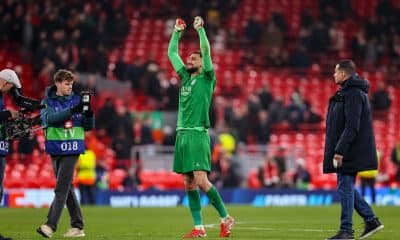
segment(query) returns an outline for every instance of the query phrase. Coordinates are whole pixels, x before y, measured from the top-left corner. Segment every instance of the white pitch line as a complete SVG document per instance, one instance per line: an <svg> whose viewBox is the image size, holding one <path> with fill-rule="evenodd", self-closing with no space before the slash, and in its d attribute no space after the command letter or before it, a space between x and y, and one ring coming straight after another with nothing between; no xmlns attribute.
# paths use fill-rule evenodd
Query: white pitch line
<svg viewBox="0 0 400 240"><path fill-rule="evenodd" d="M234 229L244 230L261 231L294 231L299 232L297 231L310 232L325 232L330 231L334 232L336 230L332 230L314 229L303 229L305 228L300 229L296 229L280 228L273 228L255 227L245 227L235 226ZM216 228L220 225L218 224L205 224L204 226L207 228ZM245 224L242 222L236 222L236 224Z"/></svg>

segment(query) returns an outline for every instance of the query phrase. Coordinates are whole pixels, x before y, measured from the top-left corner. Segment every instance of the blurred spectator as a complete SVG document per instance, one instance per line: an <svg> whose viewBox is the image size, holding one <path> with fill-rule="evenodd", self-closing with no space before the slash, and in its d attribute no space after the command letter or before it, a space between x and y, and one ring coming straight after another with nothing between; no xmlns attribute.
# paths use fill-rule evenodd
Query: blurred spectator
<svg viewBox="0 0 400 240"><path fill-rule="evenodd" d="M173 127L169 126L164 126L163 129L164 136L163 141L163 145L166 146L174 146L175 144L176 135L176 131L171 128Z"/></svg>
<svg viewBox="0 0 400 240"><path fill-rule="evenodd" d="M209 29L211 34L209 35L215 35L220 27L221 27L221 14L218 5L219 1L217 0L212 0L207 4L209 5L208 8L206 15L207 23L209 27L208 29Z"/></svg>
<svg viewBox="0 0 400 240"><path fill-rule="evenodd" d="M145 116L143 117L138 115L134 117L134 127L133 125L134 133L134 144L139 145L146 145L153 144L154 142L153 138L152 125L152 120L150 116Z"/></svg>
<svg viewBox="0 0 400 240"><path fill-rule="evenodd" d="M120 51L118 51L117 56L117 60L115 64L115 68L114 68L113 72L115 76L118 80L123 81L128 80L125 78L125 74L127 69L127 65L124 60L123 57L122 52Z"/></svg>
<svg viewBox="0 0 400 240"><path fill-rule="evenodd" d="M108 172L110 169L107 165L107 163L103 160L99 160L101 161L97 161L96 168L95 167L96 175L96 186L98 190L103 191L108 189L109 187L109 176Z"/></svg>
<svg viewBox="0 0 400 240"><path fill-rule="evenodd" d="M273 157L274 160L276 164L278 172L278 175L280 179L283 179L285 174L287 170L287 164L286 149L283 147L279 147L277 150L276 154Z"/></svg>
<svg viewBox="0 0 400 240"><path fill-rule="evenodd" d="M250 15L250 17L245 28L245 34L246 40L248 40L250 44L256 44L259 42L262 32L262 25L260 21L260 17L252 15Z"/></svg>
<svg viewBox="0 0 400 240"><path fill-rule="evenodd" d="M93 57L94 59L93 65L93 69L91 72L97 73L103 75L101 76L105 76L107 75L108 65L108 54L104 45L100 44L95 52Z"/></svg>
<svg viewBox="0 0 400 240"><path fill-rule="evenodd" d="M264 165L258 168L258 178L263 187L270 188L274 188L279 186L280 180L279 176L278 167L274 159L266 154L265 158Z"/></svg>
<svg viewBox="0 0 400 240"><path fill-rule="evenodd" d="M110 120L110 115L107 121L110 121L110 125L111 129L110 133L112 138L119 134L120 131L123 131L126 135L127 138L133 139L133 129L132 118L131 114L128 110L127 106L122 104L123 105L118 106L116 110L116 115L112 123Z"/></svg>
<svg viewBox="0 0 400 240"><path fill-rule="evenodd" d="M179 96L179 87L176 78L172 78L169 82L167 89L166 88L164 103L165 101L165 110L170 111L176 111L178 110Z"/></svg>
<svg viewBox="0 0 400 240"><path fill-rule="evenodd" d="M137 90L141 88L141 80L145 71L144 67L143 66L142 58L140 57L135 57L131 64L128 64L126 67L126 71L124 75L123 79L126 80L130 81L131 83L132 90Z"/></svg>
<svg viewBox="0 0 400 240"><path fill-rule="evenodd" d="M310 67L312 63L311 59L304 46L300 45L297 45L295 49L290 55L288 61L289 66L294 67L301 67L305 68L306 67Z"/></svg>
<svg viewBox="0 0 400 240"><path fill-rule="evenodd" d="M269 86L268 82L267 82L263 84L261 89L258 94L258 96L260 100L261 108L264 110L268 110L270 106L274 99L273 95L269 87Z"/></svg>
<svg viewBox="0 0 400 240"><path fill-rule="evenodd" d="M297 104L295 98L291 97L290 102L286 110L287 112L287 119L292 128L297 129L300 123L301 124L303 121L303 116L304 110L302 107L302 105Z"/></svg>
<svg viewBox="0 0 400 240"><path fill-rule="evenodd" d="M143 120L143 123L141 129L141 139L140 144L145 145L149 144L153 144L154 142L152 136L152 128L151 123L152 125L152 119L150 116L146 116Z"/></svg>
<svg viewBox="0 0 400 240"><path fill-rule="evenodd" d="M249 130L249 125L247 121L246 121L248 114L248 105L244 104L239 107L235 108L233 108L233 113L232 126L235 130L234 134L238 140L239 142L243 142L246 143Z"/></svg>
<svg viewBox="0 0 400 240"><path fill-rule="evenodd" d="M351 41L351 46L350 48L352 52L352 57L353 55L355 59L364 59L366 54L366 43L367 41L365 37L365 33L364 29L359 29L354 36Z"/></svg>
<svg viewBox="0 0 400 240"><path fill-rule="evenodd" d="M235 153L234 152L236 148L236 140L232 134L229 131L226 126L220 126L220 128L218 129L220 133L219 134L218 139L220 143L224 153L229 156L230 156Z"/></svg>
<svg viewBox="0 0 400 240"><path fill-rule="evenodd" d="M127 173L126 177L123 179L122 184L125 192L126 191L132 191L137 190L139 186L141 183L139 176L139 172L136 167L133 166L127 169L126 168Z"/></svg>
<svg viewBox="0 0 400 240"><path fill-rule="evenodd" d="M391 104L391 102L388 91L387 90L384 82L383 81L379 81L377 86L377 90L374 92L371 100L373 109L376 110L388 110Z"/></svg>
<svg viewBox="0 0 400 240"><path fill-rule="evenodd" d="M77 180L80 193L81 197L80 201L82 205L92 205L96 203L95 191L96 183L96 156L94 152L90 149L86 149L85 153L80 155L77 166Z"/></svg>
<svg viewBox="0 0 400 240"><path fill-rule="evenodd" d="M266 48L268 54L268 49L272 47L280 47L283 45L284 41L284 35L281 29L276 25L274 21L270 20L267 24L263 31L262 38L262 43Z"/></svg>
<svg viewBox="0 0 400 240"><path fill-rule="evenodd" d="M270 21L274 23L282 32L286 32L288 28L288 24L287 23L284 15L281 8L275 8L273 13L272 13Z"/></svg>
<svg viewBox="0 0 400 240"><path fill-rule="evenodd" d="M399 139L396 144L392 151L391 158L392 163L397 167L396 175L395 176L395 180L398 182L400 182L400 139Z"/></svg>
<svg viewBox="0 0 400 240"><path fill-rule="evenodd" d="M240 187L242 179L241 172L241 167L239 162L238 162L234 160L236 159L232 158L232 155L224 154L223 155L220 160L221 175L222 185L225 188L231 188Z"/></svg>
<svg viewBox="0 0 400 240"><path fill-rule="evenodd" d="M212 169L209 175L209 179L212 184L219 188L223 188L223 182L221 177L222 175L222 169L221 162L220 161L224 154L225 154L221 144L219 143L215 143L213 149L212 147L211 165L211 169Z"/></svg>
<svg viewBox="0 0 400 240"><path fill-rule="evenodd" d="M271 124L273 124L282 123L285 118L286 112L284 104L284 101L282 97L278 96L275 101L272 102L269 109L269 119Z"/></svg>
<svg viewBox="0 0 400 240"><path fill-rule="evenodd" d="M112 142L112 149L115 151L116 165L117 168L128 169L131 167L131 148L133 145L132 140L131 138L127 136L126 132L121 128L119 128L117 133Z"/></svg>
<svg viewBox="0 0 400 240"><path fill-rule="evenodd" d="M260 144L266 144L269 142L270 138L271 131L270 126L269 115L268 111L263 110L258 113L258 121L255 122L255 131L257 139L257 143Z"/></svg>
<svg viewBox="0 0 400 240"><path fill-rule="evenodd" d="M305 160L301 158L300 158L296 160L296 167L295 172L293 177L293 181L297 189L309 190L309 185L311 181L311 175L305 166Z"/></svg>
<svg viewBox="0 0 400 240"><path fill-rule="evenodd" d="M144 89L146 94L160 101L162 97L160 79L158 75L160 72L159 67L158 65L154 63L150 63L147 67L145 72L144 79Z"/></svg>
<svg viewBox="0 0 400 240"><path fill-rule="evenodd" d="M330 47L332 51L338 51L336 52L342 51L345 47L345 35L343 30L339 27L339 23L337 21L333 21L331 28L329 29L329 33L331 45Z"/></svg>
<svg viewBox="0 0 400 240"><path fill-rule="evenodd" d="M319 123L323 120L322 116L318 114L314 111L310 102L306 101L305 104L305 109L303 115L303 122L306 123L314 124L315 123Z"/></svg>
<svg viewBox="0 0 400 240"><path fill-rule="evenodd" d="M106 98L104 105L101 107L97 115L96 122L96 128L99 132L100 137L101 136L105 136L106 135L111 136L114 134L113 131L115 126L116 112L114 103L112 98L108 97L110 98Z"/></svg>
<svg viewBox="0 0 400 240"><path fill-rule="evenodd" d="M117 40L117 43L121 41L129 32L130 27L129 22L125 14L124 9L122 6L115 14L115 18L116 19L112 20L113 24L113 26L111 30L113 33L113 35L111 35L117 39L114 40Z"/></svg>
<svg viewBox="0 0 400 240"><path fill-rule="evenodd" d="M325 53L330 43L329 31L325 24L320 21L316 21L313 26L312 29L310 37L309 45L306 45L308 50L312 53Z"/></svg>
<svg viewBox="0 0 400 240"><path fill-rule="evenodd" d="M259 122L259 113L261 109L261 106L259 97L255 93L251 93L248 97L247 102L248 108L248 112L244 120L248 123L255 123ZM251 124L248 128L249 130L248 134L256 141L256 139L259 133L258 130L259 130L257 124ZM263 124L265 127L267 123L264 122ZM247 139L248 143L249 139ZM265 136L262 137L265 138Z"/></svg>
<svg viewBox="0 0 400 240"><path fill-rule="evenodd" d="M89 74L87 78L87 80L85 84L84 85L84 90L87 91L88 91L93 95L94 99L92 98L93 101L96 101L98 94L97 86L97 82L98 76L95 74Z"/></svg>
<svg viewBox="0 0 400 240"><path fill-rule="evenodd" d="M265 64L266 67L282 67L287 65L288 61L288 52L283 48L277 46L273 46L275 47L271 47L268 51L268 54L266 54L265 61L266 61Z"/></svg>

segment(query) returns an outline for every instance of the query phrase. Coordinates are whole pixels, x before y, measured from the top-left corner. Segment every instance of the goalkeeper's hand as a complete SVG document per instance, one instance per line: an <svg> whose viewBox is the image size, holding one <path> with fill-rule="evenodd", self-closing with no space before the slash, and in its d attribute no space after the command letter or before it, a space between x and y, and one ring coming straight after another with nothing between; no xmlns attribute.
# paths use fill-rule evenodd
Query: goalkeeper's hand
<svg viewBox="0 0 400 240"><path fill-rule="evenodd" d="M174 31L178 32L182 31L186 28L186 24L184 20L180 18L179 18L175 20L177 21L176 22L174 27Z"/></svg>
<svg viewBox="0 0 400 240"><path fill-rule="evenodd" d="M204 21L202 17L198 16L196 16L194 20L193 25L196 30L198 30L203 27L204 23Z"/></svg>

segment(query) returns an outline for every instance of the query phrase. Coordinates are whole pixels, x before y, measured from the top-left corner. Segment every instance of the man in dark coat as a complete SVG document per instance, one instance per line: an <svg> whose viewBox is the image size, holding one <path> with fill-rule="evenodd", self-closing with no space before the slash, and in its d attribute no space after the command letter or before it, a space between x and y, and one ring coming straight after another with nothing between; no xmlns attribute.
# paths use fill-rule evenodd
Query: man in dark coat
<svg viewBox="0 0 400 240"><path fill-rule="evenodd" d="M377 160L376 149L372 125L371 109L367 93L369 86L368 82L357 75L355 71L356 67L353 61L349 60L343 60L336 65L334 75L335 83L341 86L335 95L330 98L328 111L326 119L326 137L323 170L324 173L331 173L336 172L337 176L338 191L340 196L341 208L341 222L340 229L336 235L327 239L354 239L354 232L352 228L353 224L352 220L353 208L365 220L365 228L359 239L364 239L376 232L380 230L384 227L376 217L371 208L354 187L356 176L358 171L377 169Z"/></svg>

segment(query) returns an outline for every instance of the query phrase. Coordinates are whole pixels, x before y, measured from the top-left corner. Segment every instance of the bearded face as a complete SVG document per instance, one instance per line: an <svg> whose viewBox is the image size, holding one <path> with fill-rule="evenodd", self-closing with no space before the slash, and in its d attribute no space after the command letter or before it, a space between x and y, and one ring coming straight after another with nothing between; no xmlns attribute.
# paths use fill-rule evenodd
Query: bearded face
<svg viewBox="0 0 400 240"><path fill-rule="evenodd" d="M189 72L191 74L199 70L197 69L199 68L192 66L194 65L191 65L187 64L186 67L187 72Z"/></svg>
<svg viewBox="0 0 400 240"><path fill-rule="evenodd" d="M191 54L190 54L187 60L186 65L186 70L190 73L192 73L199 72L202 66L202 59L199 53L193 53Z"/></svg>

